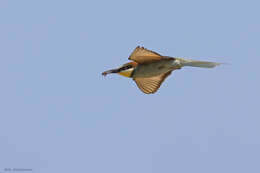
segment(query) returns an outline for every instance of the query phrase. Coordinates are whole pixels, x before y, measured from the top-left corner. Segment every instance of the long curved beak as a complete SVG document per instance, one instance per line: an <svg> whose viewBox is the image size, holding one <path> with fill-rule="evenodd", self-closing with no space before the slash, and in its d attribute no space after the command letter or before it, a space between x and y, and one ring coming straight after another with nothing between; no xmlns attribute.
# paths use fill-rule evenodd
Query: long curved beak
<svg viewBox="0 0 260 173"><path fill-rule="evenodd" d="M119 69L110 69L112 70L108 70L102 73L102 75L106 76L108 74L114 73L118 73L119 71Z"/></svg>

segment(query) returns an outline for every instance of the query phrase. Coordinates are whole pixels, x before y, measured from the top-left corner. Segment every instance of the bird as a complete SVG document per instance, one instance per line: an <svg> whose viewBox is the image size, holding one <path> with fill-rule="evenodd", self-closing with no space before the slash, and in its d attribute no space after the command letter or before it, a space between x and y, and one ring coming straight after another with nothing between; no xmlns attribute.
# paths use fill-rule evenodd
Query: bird
<svg viewBox="0 0 260 173"><path fill-rule="evenodd" d="M116 73L125 77L132 78L135 82L141 91L146 94L152 94L156 92L160 87L163 82L172 72L172 71L181 69L182 67L189 66L193 67L212 68L218 66L223 63L212 62L206 61L200 61L182 58L166 56L161 55L158 53L143 47L137 46L128 58L131 62L126 63L119 67L119 68L108 70L101 74L105 76L108 74Z"/></svg>

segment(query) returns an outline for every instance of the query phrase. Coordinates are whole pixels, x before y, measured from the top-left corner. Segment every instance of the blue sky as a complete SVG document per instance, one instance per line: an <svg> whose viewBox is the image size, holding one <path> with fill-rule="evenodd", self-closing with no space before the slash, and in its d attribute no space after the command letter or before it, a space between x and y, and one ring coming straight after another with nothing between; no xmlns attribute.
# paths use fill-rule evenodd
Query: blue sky
<svg viewBox="0 0 260 173"><path fill-rule="evenodd" d="M50 173L58 172L125 173L170 173L174 172L183 173L196 172L200 173L259 172L260 149L259 72L260 55L259 48L260 38L259 1L202 1L139 1L135 0L127 1L72 1L50 0L40 1L24 0L0 1L0 78L1 82L0 89L0 173L6 172L4 168L17 168L32 169L31 172ZM185 68L174 72L163 84L156 94L146 95L140 91L132 80L118 75L101 76L101 72L128 62L127 57L138 44L164 55L230 63L213 69Z"/></svg>

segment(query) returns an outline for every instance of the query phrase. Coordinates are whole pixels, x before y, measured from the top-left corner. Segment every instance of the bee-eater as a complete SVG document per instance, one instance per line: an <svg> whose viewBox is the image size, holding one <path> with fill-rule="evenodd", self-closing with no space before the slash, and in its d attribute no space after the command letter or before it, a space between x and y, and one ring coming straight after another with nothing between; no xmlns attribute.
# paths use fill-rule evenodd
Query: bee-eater
<svg viewBox="0 0 260 173"><path fill-rule="evenodd" d="M171 57L167 56L163 56L153 51L147 49L143 47L138 46L131 54L128 59L132 61L121 66L121 67L103 72L102 75L106 75L112 73L116 73L126 77L134 78L133 79L141 91L147 94L155 93L158 89L167 76L169 76L173 70L181 69L182 67L187 66L207 68L212 68L221 64L221 63L202 61L190 60L182 58Z"/></svg>

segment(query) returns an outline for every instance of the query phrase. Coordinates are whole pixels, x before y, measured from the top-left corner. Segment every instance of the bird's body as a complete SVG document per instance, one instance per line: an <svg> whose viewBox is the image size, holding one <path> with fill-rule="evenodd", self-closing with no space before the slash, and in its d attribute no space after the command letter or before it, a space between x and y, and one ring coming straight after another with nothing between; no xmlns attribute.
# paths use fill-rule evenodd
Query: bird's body
<svg viewBox="0 0 260 173"><path fill-rule="evenodd" d="M104 75L111 73L117 73L123 76L133 78L140 90L147 94L155 93L158 89L166 77L170 75L173 70L181 69L182 67L187 66L211 68L221 64L219 63L203 61L189 60L181 58L177 58L165 56L163 56L157 53L138 46L133 52L130 56L129 59L134 61L124 64L121 68L109 70L102 73Z"/></svg>
<svg viewBox="0 0 260 173"><path fill-rule="evenodd" d="M174 64L175 59L173 58L168 58L168 57L158 61L154 61L147 63L143 63L138 65L133 72L132 76L133 78L142 77L146 78L155 76L168 72L172 70L177 67Z"/></svg>

